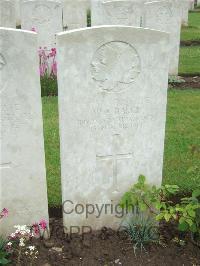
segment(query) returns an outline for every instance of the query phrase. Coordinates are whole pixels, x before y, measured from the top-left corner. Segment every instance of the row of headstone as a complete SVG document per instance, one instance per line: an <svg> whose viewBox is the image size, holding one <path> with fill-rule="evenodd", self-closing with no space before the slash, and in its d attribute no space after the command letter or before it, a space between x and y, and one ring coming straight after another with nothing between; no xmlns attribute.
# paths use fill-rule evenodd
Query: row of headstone
<svg viewBox="0 0 200 266"><path fill-rule="evenodd" d="M188 4L188 0L182 0L180 5L180 1L157 1L146 3L146 0L140 1L126 0L128 1L121 0L113 1L103 0L93 0L91 5L92 23L93 26L104 25L119 25L140 26L170 32L170 49L169 53L171 58L169 66L169 74L174 75L178 75L178 65L180 40L181 20L182 13L186 8L186 4ZM21 18L22 16L22 29L28 30L32 29L39 33L38 46L50 49L56 46L55 34L63 31L63 20L66 29L71 29L78 28L82 26L86 26L86 13L88 2L84 0L68 0L63 2L50 0L43 1L43 0L22 1ZM6 7L10 6L10 7L14 8L13 2L6 0L2 0ZM79 21L83 21L85 17L85 24L77 23ZM62 7L65 11L62 18ZM11 11L10 18L13 15ZM80 20L76 20L79 16ZM185 23L187 20L185 16ZM188 11L184 14L187 15Z"/></svg>
<svg viewBox="0 0 200 266"><path fill-rule="evenodd" d="M137 180L139 173L147 176L149 182L157 185L161 185L166 112L168 77L168 47L169 37L167 33L148 29L122 26L101 26L60 33L57 40L58 58L58 78L62 181L62 194L64 210L64 226L90 226L94 229L98 229L104 226L115 228L121 221L117 216L119 209L117 205L121 196ZM44 148L40 91L38 69L37 44L37 34L13 29L0 28L0 113L1 136L0 173L0 208L7 207L10 213L6 221L1 221L0 234L11 232L14 224L31 224L42 218L48 220L48 210L45 171ZM84 210L89 206L91 215L87 220L85 211L81 212L76 209L77 204ZM96 209L103 208L100 218Z"/></svg>
<svg viewBox="0 0 200 266"><path fill-rule="evenodd" d="M169 69L169 75L178 75L179 55L180 38L181 26L181 10L177 2L165 1L156 1L144 3L132 1L132 0L127 1L121 0L116 1L94 0L92 3L92 26L101 25L123 25L149 28L169 32L170 34L170 41L169 54L170 58Z"/></svg>
<svg viewBox="0 0 200 266"><path fill-rule="evenodd" d="M14 21L17 21L17 26L22 24L25 29L31 25L35 28L38 22L38 16L40 15L50 17L61 28L66 30L70 30L76 28L81 28L87 26L87 10L90 9L90 0L45 0L35 0L31 1L25 0L15 0L13 3L13 0L1 0L1 10L6 9L2 13L1 26L15 28L16 25ZM124 1L106 0L91 0L92 4L92 21L94 17L93 25L104 23L103 20L107 20L107 18L104 19L104 15L107 16L111 13L111 16L114 16L110 10L107 14L101 10L101 15L98 9L101 2L106 3L107 1L107 8L109 9L109 5L112 6L113 1L118 8L119 8L118 12L122 14L115 14L122 17L121 19L123 23L123 17L126 16L125 3L123 10L120 11L120 3ZM126 5L129 6L130 2L134 3L134 8L133 12L134 16L131 16L133 26L135 24L140 25L140 16L142 16L144 6L142 5L149 0L129 0ZM182 23L187 26L188 18L188 9L194 1L192 0L174 0L176 1L171 1L176 3L182 14ZM59 17L57 12L52 12L52 2L57 3L57 9L63 9L59 11ZM28 18L31 20L27 23L27 8L28 10L28 15L32 16ZM101 17L96 17L96 11L98 16L103 16ZM42 23L45 19L41 19ZM61 18L62 14L63 12L63 18Z"/></svg>

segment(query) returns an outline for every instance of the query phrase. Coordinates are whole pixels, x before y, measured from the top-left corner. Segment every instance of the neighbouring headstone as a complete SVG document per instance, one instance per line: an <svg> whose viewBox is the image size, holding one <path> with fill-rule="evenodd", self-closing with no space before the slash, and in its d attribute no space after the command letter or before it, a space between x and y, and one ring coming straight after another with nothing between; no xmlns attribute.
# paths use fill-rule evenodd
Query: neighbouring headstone
<svg viewBox="0 0 200 266"><path fill-rule="evenodd" d="M188 0L178 0L180 1L176 1L177 6L180 10L181 14L181 22L183 26L188 26L188 19L189 11L188 4Z"/></svg>
<svg viewBox="0 0 200 266"><path fill-rule="evenodd" d="M145 3L144 13L145 11L144 20L144 27L168 32L170 33L169 52L170 61L169 64L169 74L172 75L177 75L178 73L179 57L180 39L181 25L181 20L180 9L176 7L173 3L165 1L153 1L155 2L151 2Z"/></svg>
<svg viewBox="0 0 200 266"><path fill-rule="evenodd" d="M45 167L44 144L43 134L42 113L40 84L38 72L37 37L35 33L28 32L3 28L0 28L0 148L0 186L1 190L0 197L1 208L8 208L9 212L8 218L1 220L0 235L13 232L13 226L18 224L21 225L29 225L42 219L48 220L48 209L46 179Z"/></svg>
<svg viewBox="0 0 200 266"><path fill-rule="evenodd" d="M197 7L200 7L200 0L197 0Z"/></svg>
<svg viewBox="0 0 200 266"><path fill-rule="evenodd" d="M77 1L71 0L65 0L63 3L63 28L66 30L70 30L74 29L87 27L87 17L88 5L88 1L86 0L75 0Z"/></svg>
<svg viewBox="0 0 200 266"><path fill-rule="evenodd" d="M148 182L160 185L162 180L162 168L164 144L166 108L167 97L168 77L168 33L146 29L123 26L99 26L91 28L58 34L57 40L58 58L58 76L61 152L62 186L64 217L64 224L69 230L69 226L90 226L94 229L98 229L104 226L115 228L119 225L120 220L115 217L120 209L118 205L119 199L137 179L140 174L144 174L148 178ZM103 207L102 213L99 218L97 208ZM92 213L87 219L86 208ZM106 215L105 203L108 207Z"/></svg>
<svg viewBox="0 0 200 266"><path fill-rule="evenodd" d="M62 5L60 1L42 0L33 0L31 1L23 1L21 5L21 13L22 29L29 30L35 30L38 34L38 45L42 47L46 47L49 49L55 47L56 40L55 39L55 34L63 31L62 22Z"/></svg>
<svg viewBox="0 0 200 266"><path fill-rule="evenodd" d="M0 27L16 28L16 22L15 9L15 5L13 1L11 0L0 0Z"/></svg>
<svg viewBox="0 0 200 266"><path fill-rule="evenodd" d="M194 0L188 0L189 10L194 10L194 6L195 6Z"/></svg>
<svg viewBox="0 0 200 266"><path fill-rule="evenodd" d="M92 26L105 25L116 25L137 26L141 26L142 15L143 11L143 2L139 2L130 0L109 0L111 1L105 0L93 0L91 3L91 22Z"/></svg>

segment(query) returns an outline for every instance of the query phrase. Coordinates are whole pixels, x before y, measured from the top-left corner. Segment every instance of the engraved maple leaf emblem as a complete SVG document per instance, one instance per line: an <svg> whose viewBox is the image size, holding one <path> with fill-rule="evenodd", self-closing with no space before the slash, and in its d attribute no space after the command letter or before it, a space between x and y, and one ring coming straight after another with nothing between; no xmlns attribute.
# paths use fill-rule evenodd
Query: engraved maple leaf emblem
<svg viewBox="0 0 200 266"><path fill-rule="evenodd" d="M6 63L5 59L1 53L0 55L0 71L6 64Z"/></svg>

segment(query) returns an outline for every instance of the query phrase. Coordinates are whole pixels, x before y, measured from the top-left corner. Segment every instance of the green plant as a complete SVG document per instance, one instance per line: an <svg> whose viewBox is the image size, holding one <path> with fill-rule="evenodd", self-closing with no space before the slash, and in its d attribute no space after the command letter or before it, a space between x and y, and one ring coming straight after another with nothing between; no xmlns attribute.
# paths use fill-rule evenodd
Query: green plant
<svg viewBox="0 0 200 266"><path fill-rule="evenodd" d="M87 10L87 27L91 27L91 10L89 10L91 9Z"/></svg>
<svg viewBox="0 0 200 266"><path fill-rule="evenodd" d="M8 259L9 255L9 253L6 249L7 241L5 240L1 237L0 238L0 265L6 265L10 263L10 260Z"/></svg>
<svg viewBox="0 0 200 266"><path fill-rule="evenodd" d="M153 184L152 186L145 183L145 177L141 175L138 180L138 183L132 186L129 192L125 193L121 201L122 209L126 206L130 208L137 207L141 211L148 211L153 214L157 221L166 220L164 221L168 222L172 220L177 221L179 230L184 231L190 231L195 235L198 240L200 237L200 187L194 190L191 197L183 198L181 199L180 203L174 204L172 201L168 200L170 196L175 194L179 191L179 187L175 185L166 185L156 188Z"/></svg>
<svg viewBox="0 0 200 266"><path fill-rule="evenodd" d="M135 254L137 248L139 247L142 252L143 248L145 251L145 245L152 242L158 242L159 240L158 226L155 224L155 220L151 217L145 214L140 212L141 213L134 214L133 216L126 218L125 222L123 223L122 228L123 229L127 232L133 244Z"/></svg>
<svg viewBox="0 0 200 266"><path fill-rule="evenodd" d="M56 76L52 76L44 75L45 76L41 76L40 80L41 84L41 95L42 97L47 96L56 96L58 95L57 78Z"/></svg>

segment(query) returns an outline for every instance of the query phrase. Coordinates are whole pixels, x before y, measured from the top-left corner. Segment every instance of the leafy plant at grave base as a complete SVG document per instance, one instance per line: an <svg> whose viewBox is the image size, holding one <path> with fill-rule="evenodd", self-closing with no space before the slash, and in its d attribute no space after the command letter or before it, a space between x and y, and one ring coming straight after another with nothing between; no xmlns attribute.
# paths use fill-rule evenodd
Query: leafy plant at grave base
<svg viewBox="0 0 200 266"><path fill-rule="evenodd" d="M133 185L129 192L125 193L121 200L121 207L130 209L134 206L138 208L139 211L148 211L153 214L157 221L165 220L167 222L174 220L178 223L178 229L182 231L187 231L191 232L194 237L195 235L195 240L200 240L200 187L194 190L191 197L183 198L181 199L180 203L175 204L167 199L179 191L179 187L175 185L165 185L158 188L155 186L146 184L146 179L142 174L139 178L137 183Z"/></svg>
<svg viewBox="0 0 200 266"><path fill-rule="evenodd" d="M125 230L128 234L133 244L135 256L136 254L136 249L139 247L142 253L142 250L145 250L145 245L154 242L159 242L159 238L158 227L155 223L155 220L151 217L145 214L146 213L138 212L140 213L136 213L130 217L126 218L126 219L121 228Z"/></svg>
<svg viewBox="0 0 200 266"><path fill-rule="evenodd" d="M39 236L41 240L42 239L44 235L44 234L47 230L47 224L45 220L42 220L38 223L36 223L31 226L22 225L22 226L18 225L14 226L16 228L15 232L11 234L8 238L9 242L7 244L7 249L16 259L16 265L19 266L21 265L22 258L25 257L26 263L26 265L28 265L32 266L34 261L37 259L39 253L36 247L32 244L33 238L38 238Z"/></svg>

